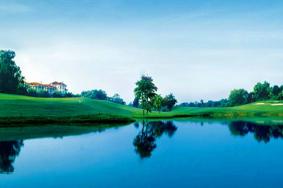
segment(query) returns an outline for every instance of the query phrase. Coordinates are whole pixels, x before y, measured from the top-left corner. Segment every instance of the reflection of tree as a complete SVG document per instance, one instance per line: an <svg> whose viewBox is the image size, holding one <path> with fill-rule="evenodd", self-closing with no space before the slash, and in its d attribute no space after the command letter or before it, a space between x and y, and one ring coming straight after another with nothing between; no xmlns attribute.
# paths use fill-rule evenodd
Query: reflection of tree
<svg viewBox="0 0 283 188"><path fill-rule="evenodd" d="M283 138L283 127L282 125L274 126L268 126L258 125L254 123L249 122L237 121L229 124L229 128L232 134L235 135L244 136L248 134L249 133L253 133L256 140L260 142L261 141L267 143L269 142L271 138Z"/></svg>
<svg viewBox="0 0 283 188"><path fill-rule="evenodd" d="M177 129L177 128L173 123L169 121L165 122L160 121L158 122L144 122L143 120L141 130L135 138L133 143L136 151L140 156L142 158L150 157L152 152L157 146L155 142L157 138L161 137L163 134L167 134L171 138Z"/></svg>
<svg viewBox="0 0 283 188"><path fill-rule="evenodd" d="M14 170L13 163L18 155L19 155L21 147L23 146L23 141L21 140L17 141L6 141L0 142L0 173L12 173Z"/></svg>

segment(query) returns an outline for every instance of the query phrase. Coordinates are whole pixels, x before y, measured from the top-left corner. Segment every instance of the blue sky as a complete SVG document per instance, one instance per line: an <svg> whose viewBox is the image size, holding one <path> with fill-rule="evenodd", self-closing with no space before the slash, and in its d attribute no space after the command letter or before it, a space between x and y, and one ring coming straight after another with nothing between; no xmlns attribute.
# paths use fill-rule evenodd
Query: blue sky
<svg viewBox="0 0 283 188"><path fill-rule="evenodd" d="M100 88L105 90L111 95L117 92L128 101L132 100L136 80L143 74L152 75L161 94L174 93L180 102L211 99L215 100L226 97L232 88L244 88L250 90L256 82L266 80L274 84L283 84L283 78L283 13L283 2L279 0L236 0L232 1L214 0L82 0L12 0L6 1L0 0L0 49L11 49L16 51L17 55L16 60L28 81L35 81L50 82L54 80L66 82L70 90L76 93L86 89Z"/></svg>

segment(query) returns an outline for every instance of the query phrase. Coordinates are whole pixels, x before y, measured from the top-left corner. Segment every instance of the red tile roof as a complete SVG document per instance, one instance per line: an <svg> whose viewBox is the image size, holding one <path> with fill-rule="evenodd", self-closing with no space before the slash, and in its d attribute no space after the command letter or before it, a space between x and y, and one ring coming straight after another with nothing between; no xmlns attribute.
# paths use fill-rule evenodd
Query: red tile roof
<svg viewBox="0 0 283 188"><path fill-rule="evenodd" d="M34 87L39 86L50 88L55 88L54 84L55 85L60 85L67 86L62 82L54 82L50 84L44 84L37 82L31 82L26 84L29 84L27 85L36 86Z"/></svg>

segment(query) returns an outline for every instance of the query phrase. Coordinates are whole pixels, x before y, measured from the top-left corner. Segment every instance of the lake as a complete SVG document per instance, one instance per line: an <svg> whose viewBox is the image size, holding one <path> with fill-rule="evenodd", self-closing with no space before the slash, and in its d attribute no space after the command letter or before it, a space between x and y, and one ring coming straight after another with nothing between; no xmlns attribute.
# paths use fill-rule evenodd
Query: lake
<svg viewBox="0 0 283 188"><path fill-rule="evenodd" d="M98 126L50 126L19 128L0 128L0 187L6 188L13 187L27 188L34 187L152 187L215 187L219 188L234 187L283 187L283 170L283 126L279 125L274 126L262 125L241 121L232 122L200 120L180 120L178 121L166 121L144 122L115 126L104 125Z"/></svg>

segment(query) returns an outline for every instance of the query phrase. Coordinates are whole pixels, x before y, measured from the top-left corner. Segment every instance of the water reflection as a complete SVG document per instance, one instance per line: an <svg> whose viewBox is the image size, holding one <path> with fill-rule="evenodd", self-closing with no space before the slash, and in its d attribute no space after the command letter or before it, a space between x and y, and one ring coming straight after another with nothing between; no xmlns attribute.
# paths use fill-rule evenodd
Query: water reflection
<svg viewBox="0 0 283 188"><path fill-rule="evenodd" d="M13 164L16 158L19 154L22 146L23 146L23 141L21 140L17 140L19 141L4 141L0 142L0 173L10 173L14 172L14 169Z"/></svg>
<svg viewBox="0 0 283 188"><path fill-rule="evenodd" d="M113 128L113 126L99 126L89 127L71 126L69 127L51 126L47 128L25 128L17 129L19 128L3 129L0 134L1 141L0 142L0 173L5 173L9 174L14 172L14 167L13 165L23 146L23 140L32 138L53 137L63 137L67 135L74 135L83 134L91 132L95 132L100 133L110 128ZM134 138L132 147L141 159L152 157L152 153L157 147L157 139L165 135L171 138L177 130L177 126L171 121L144 121L139 123L135 123L134 125L138 130ZM211 124L211 126L216 126L222 123L229 128L229 131L236 136L245 136L249 134L253 134L255 139L259 142L267 143L272 139L283 138L283 125L259 125L255 123L242 121L236 121L228 123L210 121L212 122L198 121L198 125L202 126L206 124ZM189 123L189 125L196 125L189 122L184 122L185 124ZM114 126L116 129L118 126Z"/></svg>
<svg viewBox="0 0 283 188"><path fill-rule="evenodd" d="M135 138L133 142L134 147L135 145L135 150L136 152L142 159L150 157L153 150L157 147L156 143L156 139L160 137L164 134L167 134L171 138L177 129L177 127L170 121L162 122L164 121L152 122L148 122L144 121L141 123L142 127L138 134ZM139 128L139 123L135 123L135 127Z"/></svg>
<svg viewBox="0 0 283 188"><path fill-rule="evenodd" d="M238 121L234 121L236 122L231 122L229 125L229 129L233 135L240 136L244 136L250 133L254 134L254 138L259 142L262 142L267 143L273 138L283 138L283 125L275 125L277 126L271 125L259 125L255 123L250 122Z"/></svg>

